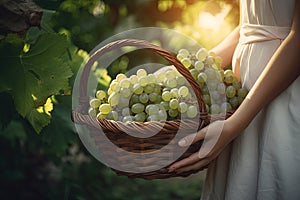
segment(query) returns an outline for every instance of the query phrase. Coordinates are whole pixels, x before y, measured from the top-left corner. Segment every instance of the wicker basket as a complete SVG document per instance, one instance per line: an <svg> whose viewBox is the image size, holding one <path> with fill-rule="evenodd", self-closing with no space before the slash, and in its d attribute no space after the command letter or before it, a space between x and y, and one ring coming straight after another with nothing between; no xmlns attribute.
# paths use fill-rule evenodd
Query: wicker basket
<svg viewBox="0 0 300 200"><path fill-rule="evenodd" d="M170 164L169 160L180 160L189 156L199 150L201 145L201 141L192 145L177 157L180 147L176 144L180 138L176 139L176 135L180 127L182 136L190 134L206 126L213 121L226 118L230 116L233 112L229 112L225 114L209 115L203 102L201 89L190 73L181 63L174 54L163 49L146 41L140 40L125 39L113 42L106 45L91 55L84 68L80 78L79 105L77 109L72 112L72 119L75 123L85 125L89 128L90 134L101 153L109 163L116 163L128 169L139 166L141 170L146 169L150 169L146 172L141 173L121 171L113 169L118 175L124 175L131 178L160 179L174 177L185 177L198 171L192 171L184 173L169 173L167 168ZM195 120L188 119L184 120L177 120L162 122L122 122L103 119L99 120L88 115L87 112L89 105L89 98L87 95L87 85L90 72L93 63L103 55L111 50L118 49L125 46L131 46L151 50L166 59L170 64L175 66L178 71L185 77L194 91L198 102L200 112ZM156 155L155 159L146 157L138 160L135 159L137 154L143 156L148 153L154 152L166 147L162 153ZM109 139L116 147L114 150L106 146L107 143L102 141ZM132 152L133 154L124 155L117 150L120 148L128 152ZM131 133L144 137L137 137L125 133ZM165 162L167 166L157 169L157 166L162 166ZM104 132L104 135L98 132Z"/></svg>

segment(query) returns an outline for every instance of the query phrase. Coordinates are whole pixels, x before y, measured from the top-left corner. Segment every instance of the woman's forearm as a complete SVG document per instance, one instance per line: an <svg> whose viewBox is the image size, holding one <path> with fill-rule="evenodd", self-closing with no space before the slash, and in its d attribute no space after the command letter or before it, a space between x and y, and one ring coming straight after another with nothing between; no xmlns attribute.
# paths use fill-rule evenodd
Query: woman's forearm
<svg viewBox="0 0 300 200"><path fill-rule="evenodd" d="M210 51L221 57L223 61L222 64L222 68L223 68L231 64L234 51L238 43L239 39L239 32L240 28L238 25L222 42L212 49Z"/></svg>
<svg viewBox="0 0 300 200"><path fill-rule="evenodd" d="M297 1L295 9L295 14L292 29L290 33L280 46L272 57L264 70L256 82L244 101L233 115L229 119L237 126L241 129L244 129L252 120L256 115L264 106L268 104L290 85L294 81L297 79L300 74L299 58L300 48L300 1Z"/></svg>

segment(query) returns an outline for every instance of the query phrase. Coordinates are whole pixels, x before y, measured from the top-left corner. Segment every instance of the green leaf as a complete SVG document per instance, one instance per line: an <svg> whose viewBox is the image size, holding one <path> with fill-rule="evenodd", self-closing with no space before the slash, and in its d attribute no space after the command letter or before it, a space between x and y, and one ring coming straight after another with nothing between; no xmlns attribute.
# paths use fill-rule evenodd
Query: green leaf
<svg viewBox="0 0 300 200"><path fill-rule="evenodd" d="M3 90L9 91L13 97L15 106L18 113L29 120L36 132L40 132L42 128L50 123L50 116L45 113L37 111L37 108L45 104L48 97L60 94L65 90L69 90L68 78L72 76L72 72L69 66L62 61L61 57L66 50L67 46L67 41L65 36L52 33L41 34L34 44L31 45L29 51L25 53L23 51L24 42L20 41L13 37L5 40L5 42L0 43L0 58L1 62L0 89Z"/></svg>
<svg viewBox="0 0 300 200"><path fill-rule="evenodd" d="M58 103L54 105L55 108L52 113L53 118L50 124L42 130L41 135L43 143L43 147L46 151L48 153L53 156L60 158L65 154L70 145L75 143L78 139L78 135L76 134L74 124L71 120L70 114L72 110L71 106L72 104L72 100L71 96L67 96L61 97L58 96L56 100Z"/></svg>

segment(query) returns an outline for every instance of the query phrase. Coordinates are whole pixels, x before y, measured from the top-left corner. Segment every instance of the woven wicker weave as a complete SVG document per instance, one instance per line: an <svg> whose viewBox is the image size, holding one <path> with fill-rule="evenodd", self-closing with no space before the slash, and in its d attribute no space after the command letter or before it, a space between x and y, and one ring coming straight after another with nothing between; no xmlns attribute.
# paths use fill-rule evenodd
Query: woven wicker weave
<svg viewBox="0 0 300 200"><path fill-rule="evenodd" d="M132 178L157 179L176 177L184 177L196 172L194 171L179 174L177 173L168 173L167 168L170 164L170 160L173 161L177 152L180 147L177 144L178 140L174 139L179 129L184 130L183 136L189 134L206 126L211 122L220 119L228 118L232 113L213 115L209 115L203 102L201 89L188 70L177 60L176 55L146 41L140 40L125 39L113 42L106 45L91 55L84 68L80 78L79 99L79 105L77 109L72 112L72 120L76 123L86 125L89 129L91 137L93 137L97 146L102 155L111 163L117 162L118 165L121 165L129 169L138 166L142 169L150 169L146 172L138 173L121 171L113 169L118 175L124 175ZM125 46L131 46L139 48L148 49L161 56L177 69L187 80L194 91L197 98L200 112L196 120L187 119L183 120L176 120L164 122L122 122L103 119L99 120L88 115L87 112L89 105L89 98L87 95L87 85L90 72L93 63L106 53L115 49L119 49ZM150 158L146 158L142 160L136 160L129 155L118 154L117 148L120 148L125 151L143 155L144 154L154 152L162 148L166 147L167 144L167 149L160 154L154 159ZM189 156L197 151L201 145L201 142L197 142L189 147L177 160L180 160ZM103 141L108 138L116 147L115 150L110 149ZM157 169L157 166L161 166L166 163L165 167ZM142 136L140 137L134 137L132 134ZM105 135L98 132L105 132ZM130 135L125 133L133 133Z"/></svg>

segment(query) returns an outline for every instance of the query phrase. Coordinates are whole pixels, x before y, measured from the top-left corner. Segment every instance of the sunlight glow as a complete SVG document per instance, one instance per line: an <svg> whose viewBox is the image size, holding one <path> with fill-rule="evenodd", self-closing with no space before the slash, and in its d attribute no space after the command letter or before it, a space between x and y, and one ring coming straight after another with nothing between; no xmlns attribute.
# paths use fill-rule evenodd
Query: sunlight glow
<svg viewBox="0 0 300 200"><path fill-rule="evenodd" d="M221 12L215 15L210 14L212 13L206 12L202 12L199 14L198 23L199 21L199 26L206 29L212 29L216 30L219 29L222 24L223 22L224 24L224 19L227 15L231 8L228 4L226 7L225 5Z"/></svg>

